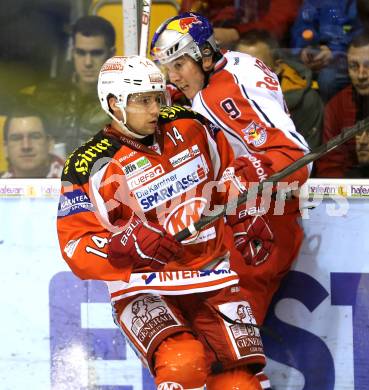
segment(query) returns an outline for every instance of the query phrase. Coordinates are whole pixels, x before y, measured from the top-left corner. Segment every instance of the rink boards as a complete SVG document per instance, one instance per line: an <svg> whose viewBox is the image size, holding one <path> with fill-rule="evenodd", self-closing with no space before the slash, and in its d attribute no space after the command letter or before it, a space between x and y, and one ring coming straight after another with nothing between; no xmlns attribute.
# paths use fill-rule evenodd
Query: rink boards
<svg viewBox="0 0 369 390"><path fill-rule="evenodd" d="M154 386L149 374L142 366L113 323L105 284L94 281L81 281L73 276L60 256L55 228L56 213L59 189L59 180L14 180L0 180L0 252L1 266L0 281L1 333L0 364L0 389L5 390L19 390L31 387L38 390L49 389L153 390ZM276 390L369 390L369 241L367 237L369 226L369 181L343 181L311 180L304 191L305 196L303 218L306 236L298 261L278 293L266 324L271 331L263 340L269 360L267 371Z"/></svg>

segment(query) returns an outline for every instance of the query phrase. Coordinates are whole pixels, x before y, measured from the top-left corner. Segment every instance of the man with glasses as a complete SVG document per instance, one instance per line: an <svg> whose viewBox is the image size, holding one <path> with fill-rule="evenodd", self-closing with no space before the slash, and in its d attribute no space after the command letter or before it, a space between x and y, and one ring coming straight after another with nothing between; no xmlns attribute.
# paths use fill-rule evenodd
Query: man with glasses
<svg viewBox="0 0 369 390"><path fill-rule="evenodd" d="M48 83L37 88L33 96L34 104L41 108L47 107L47 115L57 132L57 142L64 144L65 153L69 154L98 131L107 121L107 117L101 109L96 96L96 85L100 68L105 61L115 53L115 31L110 22L99 16L86 16L77 20L72 29L72 48L73 72L69 80L59 80Z"/></svg>
<svg viewBox="0 0 369 390"><path fill-rule="evenodd" d="M9 115L4 125L4 146L5 155L8 161L8 171L2 174L0 178L56 178L61 176L64 161L59 157L53 154L54 141L49 133L47 122L41 114L30 108L21 105Z"/></svg>

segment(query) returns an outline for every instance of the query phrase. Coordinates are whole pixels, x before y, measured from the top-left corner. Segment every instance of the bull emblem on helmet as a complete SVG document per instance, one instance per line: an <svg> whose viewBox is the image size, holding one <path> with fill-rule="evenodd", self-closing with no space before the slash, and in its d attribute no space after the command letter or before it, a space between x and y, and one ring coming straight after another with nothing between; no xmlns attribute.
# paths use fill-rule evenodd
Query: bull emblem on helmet
<svg viewBox="0 0 369 390"><path fill-rule="evenodd" d="M177 19L172 21L168 24L167 29L177 31L183 34L184 34L188 33L193 24L200 24L202 23L196 15L190 14L193 16L186 17L180 18L182 19Z"/></svg>

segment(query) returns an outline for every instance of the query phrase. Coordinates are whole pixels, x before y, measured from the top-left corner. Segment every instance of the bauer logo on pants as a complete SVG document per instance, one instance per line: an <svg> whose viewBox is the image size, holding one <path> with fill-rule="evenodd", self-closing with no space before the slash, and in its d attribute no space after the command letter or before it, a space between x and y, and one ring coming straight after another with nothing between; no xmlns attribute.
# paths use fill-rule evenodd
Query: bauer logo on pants
<svg viewBox="0 0 369 390"><path fill-rule="evenodd" d="M235 352L239 359L259 355L264 355L262 343L259 330L256 325L256 321L253 315L252 310L248 302L244 301L234 302L220 305L219 310L234 322L232 323L224 319L223 321L232 344Z"/></svg>

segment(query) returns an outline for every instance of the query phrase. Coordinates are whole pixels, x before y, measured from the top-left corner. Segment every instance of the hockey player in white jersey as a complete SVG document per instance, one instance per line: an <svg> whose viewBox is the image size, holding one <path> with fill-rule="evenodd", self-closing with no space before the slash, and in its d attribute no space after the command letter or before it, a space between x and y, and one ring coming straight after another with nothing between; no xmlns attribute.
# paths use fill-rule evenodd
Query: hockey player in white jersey
<svg viewBox="0 0 369 390"><path fill-rule="evenodd" d="M236 157L245 155L257 170L251 169L246 181L253 182L263 181L272 174L284 168L303 156L308 150L306 142L296 130L287 110L277 76L261 61L246 54L231 51L221 52L218 48L214 38L212 26L206 18L196 13L184 13L167 20L157 29L151 44L151 54L166 73L168 78L190 101L193 109L208 118L217 128L221 128L232 147ZM289 270L298 253L303 237L303 231L299 222L299 199L291 197L285 204L282 214L272 201L269 210L264 210L261 206L257 211L264 216L252 215L241 223L227 219L232 228L235 245L240 253L233 256L233 265L241 277L240 285L252 303L253 311L259 324L262 324L273 295L279 286L282 278ZM296 189L306 181L311 167L307 166L297 171L285 179L285 183ZM241 214L248 211L240 209ZM234 246L230 243L231 252Z"/></svg>

